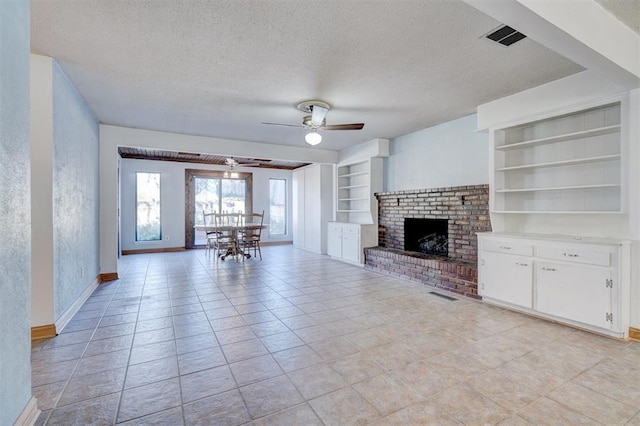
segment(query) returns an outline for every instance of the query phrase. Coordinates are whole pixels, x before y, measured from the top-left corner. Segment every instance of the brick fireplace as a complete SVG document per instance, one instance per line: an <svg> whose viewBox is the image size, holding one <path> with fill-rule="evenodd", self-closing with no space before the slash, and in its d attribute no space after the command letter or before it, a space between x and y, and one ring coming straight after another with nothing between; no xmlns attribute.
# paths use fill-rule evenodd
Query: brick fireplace
<svg viewBox="0 0 640 426"><path fill-rule="evenodd" d="M366 260L365 267L397 276L402 276L432 286L477 299L477 246L476 233L491 231L488 202L489 198L489 185L466 186L377 193L379 212L379 246L365 249ZM405 219L446 219L448 231L448 257L438 256L405 250Z"/></svg>

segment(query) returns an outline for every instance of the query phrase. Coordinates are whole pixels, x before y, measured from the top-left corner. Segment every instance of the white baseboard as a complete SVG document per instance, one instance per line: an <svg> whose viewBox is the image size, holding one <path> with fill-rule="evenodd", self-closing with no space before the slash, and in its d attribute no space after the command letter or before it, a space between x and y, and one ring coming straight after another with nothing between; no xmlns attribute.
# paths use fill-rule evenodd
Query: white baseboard
<svg viewBox="0 0 640 426"><path fill-rule="evenodd" d="M99 284L99 276L86 288L76 300L55 322L55 328L58 335L82 306L95 290Z"/></svg>
<svg viewBox="0 0 640 426"><path fill-rule="evenodd" d="M30 426L34 425L37 419L41 412L38 408L37 404L37 400L33 395L20 415L15 421L14 426Z"/></svg>

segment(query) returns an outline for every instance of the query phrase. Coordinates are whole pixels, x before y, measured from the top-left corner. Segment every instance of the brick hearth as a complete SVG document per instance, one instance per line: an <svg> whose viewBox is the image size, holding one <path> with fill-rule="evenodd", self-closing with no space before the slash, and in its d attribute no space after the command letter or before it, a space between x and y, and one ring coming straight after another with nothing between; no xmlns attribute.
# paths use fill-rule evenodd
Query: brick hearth
<svg viewBox="0 0 640 426"><path fill-rule="evenodd" d="M466 296L477 298L477 244L476 233L491 231L488 202L489 196L488 185L466 186L377 193L379 208L379 247L365 248L366 262L365 267L397 276L401 276ZM421 218L448 219L449 247L449 258L443 258L404 251L404 218Z"/></svg>

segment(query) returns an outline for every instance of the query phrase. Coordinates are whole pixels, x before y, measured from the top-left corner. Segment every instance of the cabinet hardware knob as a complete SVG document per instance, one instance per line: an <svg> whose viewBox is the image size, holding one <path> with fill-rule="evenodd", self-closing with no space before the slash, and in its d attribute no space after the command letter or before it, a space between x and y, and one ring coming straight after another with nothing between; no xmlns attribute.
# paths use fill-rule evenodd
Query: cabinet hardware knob
<svg viewBox="0 0 640 426"><path fill-rule="evenodd" d="M542 270L549 271L557 271L555 270L557 269L553 268L542 267Z"/></svg>
<svg viewBox="0 0 640 426"><path fill-rule="evenodd" d="M501 249L505 249L508 250L512 248L509 246L500 246Z"/></svg>
<svg viewBox="0 0 640 426"><path fill-rule="evenodd" d="M578 254L564 253L562 254L566 257L570 257L575 258L580 256Z"/></svg>
<svg viewBox="0 0 640 426"><path fill-rule="evenodd" d="M516 265L521 266L528 266L528 264L524 263L516 262Z"/></svg>

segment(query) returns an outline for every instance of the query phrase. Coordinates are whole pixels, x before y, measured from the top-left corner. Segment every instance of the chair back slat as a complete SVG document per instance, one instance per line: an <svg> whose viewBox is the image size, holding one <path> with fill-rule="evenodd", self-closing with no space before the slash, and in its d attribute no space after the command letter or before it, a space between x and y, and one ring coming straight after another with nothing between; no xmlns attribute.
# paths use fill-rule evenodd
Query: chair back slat
<svg viewBox="0 0 640 426"><path fill-rule="evenodd" d="M215 226L219 227L230 226L236 226L240 225L241 221L241 213L228 213L216 213L214 217L216 222L215 221Z"/></svg>
<svg viewBox="0 0 640 426"><path fill-rule="evenodd" d="M256 228L249 228L244 230L245 238L250 237L255 237L260 238L263 225L264 221L264 209L262 213L247 213L242 216L242 226L251 225L256 225Z"/></svg>

